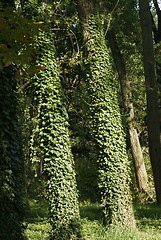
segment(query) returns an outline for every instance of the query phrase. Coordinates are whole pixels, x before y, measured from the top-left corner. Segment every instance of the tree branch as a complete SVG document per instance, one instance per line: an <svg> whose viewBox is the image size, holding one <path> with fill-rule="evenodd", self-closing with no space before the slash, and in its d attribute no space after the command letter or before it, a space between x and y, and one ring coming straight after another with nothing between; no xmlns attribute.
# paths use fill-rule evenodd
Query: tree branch
<svg viewBox="0 0 161 240"><path fill-rule="evenodd" d="M157 0L153 0L153 3L155 7L157 14L157 16L160 12L160 10Z"/></svg>

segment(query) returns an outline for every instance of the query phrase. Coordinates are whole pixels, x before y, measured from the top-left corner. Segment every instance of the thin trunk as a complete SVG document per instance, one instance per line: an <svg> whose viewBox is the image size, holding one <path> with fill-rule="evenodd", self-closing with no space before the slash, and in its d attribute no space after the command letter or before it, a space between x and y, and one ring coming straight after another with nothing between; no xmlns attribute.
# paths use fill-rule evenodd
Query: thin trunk
<svg viewBox="0 0 161 240"><path fill-rule="evenodd" d="M160 42L161 40L161 11L157 0L153 0L153 3L155 7L157 15L157 27L156 27L154 19L153 21L153 16L152 19L152 27L154 34L154 39L156 44Z"/></svg>
<svg viewBox="0 0 161 240"><path fill-rule="evenodd" d="M161 156L160 133L160 124L159 117L158 98L157 87L156 80L157 80L156 76L156 72L153 43L151 17L149 5L149 1L145 0L139 0L142 33L143 43L143 57L144 63L145 79L146 85L147 105L148 127L149 148L150 158L153 172L156 194L156 199L158 204L161 204L161 189L160 185L161 181Z"/></svg>
<svg viewBox="0 0 161 240"><path fill-rule="evenodd" d="M158 92L159 104L159 108L161 108L161 63L160 58L161 40L161 10L160 8L157 0L153 0L153 3L155 7L157 18L157 25L151 13L152 25L152 27L154 39L155 45L155 54L156 66L157 78ZM160 141L161 139L161 111L160 113Z"/></svg>
<svg viewBox="0 0 161 240"><path fill-rule="evenodd" d="M127 116L126 120L128 125L129 138L130 142L132 155L134 163L135 170L138 187L140 192L146 194L148 197L148 178L145 166L141 147L137 131L135 127L135 122L134 109L133 104L131 100L131 89L129 80L127 76L126 68L124 60L119 48L118 45L115 34L113 30L109 30L107 34L107 39L109 43L112 53L115 65L119 76L124 107L125 115Z"/></svg>

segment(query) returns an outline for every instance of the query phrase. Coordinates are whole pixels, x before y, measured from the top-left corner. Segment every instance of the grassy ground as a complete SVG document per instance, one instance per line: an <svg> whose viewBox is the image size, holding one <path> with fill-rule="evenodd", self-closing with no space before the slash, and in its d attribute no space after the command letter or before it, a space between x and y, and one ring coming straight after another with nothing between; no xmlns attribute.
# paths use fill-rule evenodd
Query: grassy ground
<svg viewBox="0 0 161 240"><path fill-rule="evenodd" d="M87 240L161 240L161 206L156 206L155 204L135 206L135 212L137 224L137 229L135 230L117 228L109 229L105 229L101 222L101 213L100 208L98 204L90 204L89 203L81 205L81 219L84 239ZM47 207L44 203L38 204L33 201L30 204L31 211L29 215L26 219L27 228L25 233L29 240L48 240L49 238L50 226L47 222Z"/></svg>

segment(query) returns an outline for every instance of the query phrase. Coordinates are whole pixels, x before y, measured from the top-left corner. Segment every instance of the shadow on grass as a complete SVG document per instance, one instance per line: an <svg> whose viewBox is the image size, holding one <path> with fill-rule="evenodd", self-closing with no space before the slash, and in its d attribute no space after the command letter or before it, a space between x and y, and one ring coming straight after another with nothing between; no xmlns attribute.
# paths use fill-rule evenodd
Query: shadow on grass
<svg viewBox="0 0 161 240"><path fill-rule="evenodd" d="M136 221L137 219L137 224L139 228L145 228L147 227L161 229L161 205L157 205L153 203L154 204L140 205L136 205L134 206ZM47 219L48 215L48 205L46 201L38 202L31 200L33 201L29 201L29 210L25 220L28 223L40 223ZM86 219L90 221L94 221L96 220L102 223L102 213L101 206L97 203L92 203L85 202L87 203L81 203L80 206L80 214L82 219Z"/></svg>
<svg viewBox="0 0 161 240"><path fill-rule="evenodd" d="M92 204L88 203L88 204L81 205L80 208L80 215L83 220L85 218L92 221L97 220L101 222L102 218L102 212L101 208L99 204Z"/></svg>
<svg viewBox="0 0 161 240"><path fill-rule="evenodd" d="M138 205L134 206L135 214L136 221L139 228L145 228L147 227L161 229L161 205L158 205L153 203L153 204L142 205ZM80 206L80 214L82 219L86 219L92 221L98 220L101 224L102 222L102 211L100 206L98 203L94 204L89 203L85 203Z"/></svg>
<svg viewBox="0 0 161 240"><path fill-rule="evenodd" d="M152 203L154 204L140 205L135 206L135 215L138 222L138 226L142 228L149 226L148 227L158 228L156 229L161 228L161 205L159 205Z"/></svg>
<svg viewBox="0 0 161 240"><path fill-rule="evenodd" d="M38 202L34 200L30 201L29 202L29 209L25 218L25 221L28 223L34 223L43 222L46 218L47 220L48 214L48 206L46 202L45 201L39 202Z"/></svg>

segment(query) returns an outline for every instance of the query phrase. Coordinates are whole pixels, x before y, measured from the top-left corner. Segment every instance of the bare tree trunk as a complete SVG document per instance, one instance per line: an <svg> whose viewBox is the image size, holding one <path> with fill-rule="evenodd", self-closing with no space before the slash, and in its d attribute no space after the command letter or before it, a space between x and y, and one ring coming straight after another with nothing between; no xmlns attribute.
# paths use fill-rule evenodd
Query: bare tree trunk
<svg viewBox="0 0 161 240"><path fill-rule="evenodd" d="M149 148L150 158L153 172L155 188L156 192L156 199L158 204L161 204L161 167L161 156L160 133L159 112L158 101L158 97L156 79L157 79L156 74L155 62L154 53L153 43L152 30L152 26L150 10L149 5L149 1L145 0L139 0L140 11L141 25L142 30L143 48L143 56L145 76L146 87L147 103L148 128Z"/></svg>
<svg viewBox="0 0 161 240"><path fill-rule="evenodd" d="M132 155L134 163L135 170L138 187L140 192L145 194L148 195L148 178L145 166L141 147L137 131L135 127L134 111L133 104L130 98L131 92L130 84L129 80L127 76L125 64L123 57L118 46L118 45L115 34L113 30L110 30L107 34L107 39L109 43L113 57L116 68L119 76L122 94L124 108L127 118L126 120L128 125L128 129L130 142Z"/></svg>

